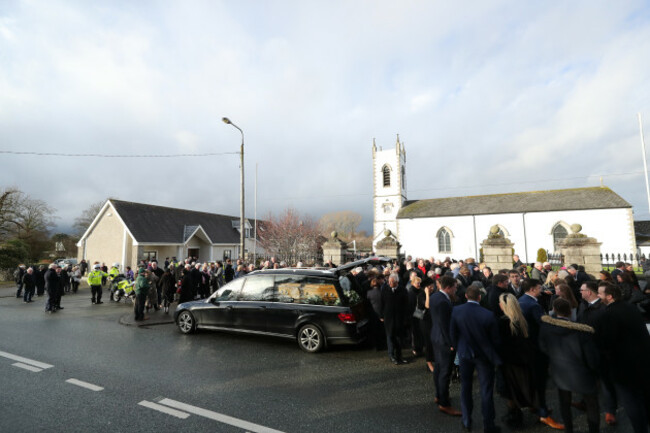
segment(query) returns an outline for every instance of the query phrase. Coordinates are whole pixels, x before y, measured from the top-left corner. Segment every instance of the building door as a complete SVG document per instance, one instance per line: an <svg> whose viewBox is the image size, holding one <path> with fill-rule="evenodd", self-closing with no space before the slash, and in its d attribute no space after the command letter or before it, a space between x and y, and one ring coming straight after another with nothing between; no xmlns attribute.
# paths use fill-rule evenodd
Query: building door
<svg viewBox="0 0 650 433"><path fill-rule="evenodd" d="M198 261L199 255L199 248L188 248L188 256L191 257L196 257Z"/></svg>

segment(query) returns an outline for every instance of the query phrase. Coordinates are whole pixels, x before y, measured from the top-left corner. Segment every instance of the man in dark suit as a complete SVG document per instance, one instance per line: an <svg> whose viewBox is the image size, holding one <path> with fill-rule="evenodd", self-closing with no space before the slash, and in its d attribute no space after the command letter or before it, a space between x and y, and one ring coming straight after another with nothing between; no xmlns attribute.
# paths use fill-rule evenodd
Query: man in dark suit
<svg viewBox="0 0 650 433"><path fill-rule="evenodd" d="M509 288L515 295L518 298L522 296L524 292L522 289L521 276L519 272L515 269L508 271L509 282Z"/></svg>
<svg viewBox="0 0 650 433"><path fill-rule="evenodd" d="M487 291L488 295L488 307L494 314L498 318L504 315L499 305L499 297L505 293L509 293L516 297L515 293L509 285L509 280L508 276L500 274L492 276L492 285L488 287Z"/></svg>
<svg viewBox="0 0 650 433"><path fill-rule="evenodd" d="M520 306L523 314L527 322L529 332L529 336L536 349L535 358L535 385L539 404L538 413L540 422L545 424L554 429L564 429L563 425L554 420L550 416L550 412L546 405L546 384L548 375L549 361L547 355L539 349L539 332L542 318L544 312L537 299L541 295L542 288L538 280L525 279L522 284L523 295L519 299Z"/></svg>
<svg viewBox="0 0 650 433"><path fill-rule="evenodd" d="M502 363L496 349L499 343L499 335L496 319L493 313L480 306L481 294L479 287L471 285L466 291L467 303L453 309L451 319L450 334L453 345L457 351L460 364L461 388L461 406L463 427L468 430L472 427L472 413L473 407L472 392L474 371L477 370L480 387L483 421L484 432L493 433L501 431L494 423L495 415L493 393L495 377L495 368Z"/></svg>
<svg viewBox="0 0 650 433"><path fill-rule="evenodd" d="M450 330L452 307L452 302L451 298L454 297L457 289L457 283L456 279L450 276L444 276L439 279L441 285L440 290L431 296L429 308L432 320L431 337L434 353L435 364L434 367L434 382L436 395L435 400L441 412L454 416L460 416L461 412L451 407L449 396L449 389L451 374L455 353L450 334Z"/></svg>
<svg viewBox="0 0 650 433"><path fill-rule="evenodd" d="M580 291L582 300L578 307L577 316L577 322L585 324L594 328L600 317L605 312L606 306L601 300L598 295L598 285L596 281L588 281L582 284ZM605 410L605 420L608 425L612 425L616 424L617 400L614 385L608 375L601 375L600 380L600 386L602 393L602 406ZM584 406L582 401L577 405Z"/></svg>
<svg viewBox="0 0 650 433"><path fill-rule="evenodd" d="M399 276L395 273L391 273L388 279L388 283L383 286L381 290L381 312L380 319L384 324L386 333L388 353L392 363L396 365L409 363L402 356L401 339L404 335L406 330L408 315L408 294L405 288L399 285Z"/></svg>
<svg viewBox="0 0 650 433"><path fill-rule="evenodd" d="M596 323L596 339L604 358L604 368L605 372L613 382L617 396L622 404L635 432L647 432L650 419L650 374L647 369L650 364L650 337L641 314L635 306L621 300L621 291L618 286L611 284L599 285L598 293L601 300L606 306L605 310Z"/></svg>

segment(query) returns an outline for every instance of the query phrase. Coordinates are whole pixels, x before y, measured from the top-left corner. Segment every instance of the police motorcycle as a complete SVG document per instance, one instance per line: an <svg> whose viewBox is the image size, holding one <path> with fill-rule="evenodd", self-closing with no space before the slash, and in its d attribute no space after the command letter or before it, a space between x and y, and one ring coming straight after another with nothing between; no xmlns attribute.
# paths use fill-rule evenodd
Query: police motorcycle
<svg viewBox="0 0 650 433"><path fill-rule="evenodd" d="M110 289L110 298L112 301L119 302L123 299L126 301L130 299L132 303L135 297L134 286L134 282L129 282L127 278L123 274L119 274L113 278Z"/></svg>

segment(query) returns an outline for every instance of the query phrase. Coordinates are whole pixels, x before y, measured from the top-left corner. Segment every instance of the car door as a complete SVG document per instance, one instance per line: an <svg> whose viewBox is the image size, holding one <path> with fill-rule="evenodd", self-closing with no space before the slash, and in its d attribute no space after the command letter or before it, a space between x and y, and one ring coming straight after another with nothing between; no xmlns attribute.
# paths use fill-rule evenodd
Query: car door
<svg viewBox="0 0 650 433"><path fill-rule="evenodd" d="M198 320L199 324L206 327L223 328L232 328L234 320L234 307L240 294L243 283L243 279L235 279L222 287L205 301L205 305L200 310L200 316Z"/></svg>
<svg viewBox="0 0 650 433"><path fill-rule="evenodd" d="M271 309L267 310L267 331L279 335L294 335L295 331L295 324L301 313L301 302L304 279L304 276L298 275L276 275L274 295L276 301Z"/></svg>
<svg viewBox="0 0 650 433"><path fill-rule="evenodd" d="M244 283L236 302L233 305L233 328L235 329L253 332L265 332L267 329L267 312L274 300L274 279L273 275L258 274L244 277Z"/></svg>

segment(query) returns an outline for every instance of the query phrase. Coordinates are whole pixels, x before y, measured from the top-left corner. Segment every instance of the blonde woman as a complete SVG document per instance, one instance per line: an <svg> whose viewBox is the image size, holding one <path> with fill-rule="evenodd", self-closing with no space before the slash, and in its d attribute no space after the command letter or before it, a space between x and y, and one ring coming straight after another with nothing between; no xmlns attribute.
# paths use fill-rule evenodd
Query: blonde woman
<svg viewBox="0 0 650 433"><path fill-rule="evenodd" d="M498 390L508 401L508 413L506 419L508 425L515 428L521 426L523 421L522 407L537 407L538 403L535 390L534 381L533 362L535 354L535 348L529 337L527 322L523 315L517 298L508 292L499 296L499 305L504 314L498 321L498 325L501 341L500 355L503 363L501 367L503 382L501 387L497 386Z"/></svg>

